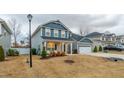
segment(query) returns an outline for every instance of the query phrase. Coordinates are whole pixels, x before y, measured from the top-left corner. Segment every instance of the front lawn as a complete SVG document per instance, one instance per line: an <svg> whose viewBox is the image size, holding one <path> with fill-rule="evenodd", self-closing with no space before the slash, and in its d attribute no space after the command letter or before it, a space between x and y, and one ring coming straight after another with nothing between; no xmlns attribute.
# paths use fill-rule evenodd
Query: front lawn
<svg viewBox="0 0 124 93"><path fill-rule="evenodd" d="M40 57L38 56L33 56L33 68L31 68L30 69L29 64L26 63L27 56L26 56L8 57L5 62L0 62L0 77L50 77L70 77L68 78L75 77L124 77L124 62L111 62L111 61L104 58L88 56L84 55L70 55L72 56L57 57L46 59L40 59Z"/></svg>
<svg viewBox="0 0 124 93"><path fill-rule="evenodd" d="M117 54L124 54L124 51L120 51L108 50L108 53Z"/></svg>

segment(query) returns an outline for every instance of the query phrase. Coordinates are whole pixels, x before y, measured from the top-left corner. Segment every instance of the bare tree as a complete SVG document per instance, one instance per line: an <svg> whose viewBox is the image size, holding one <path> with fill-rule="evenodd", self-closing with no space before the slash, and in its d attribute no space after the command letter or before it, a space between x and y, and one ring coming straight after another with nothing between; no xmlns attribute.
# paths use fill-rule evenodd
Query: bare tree
<svg viewBox="0 0 124 93"><path fill-rule="evenodd" d="M18 37L21 33L21 25L17 23L16 19L12 18L14 19L11 19L10 24L12 28L13 33L14 45L16 48L17 44L17 39Z"/></svg>
<svg viewBox="0 0 124 93"><path fill-rule="evenodd" d="M91 32L91 28L87 26L83 27L80 27L79 30L79 34L82 36L84 36L90 33Z"/></svg>

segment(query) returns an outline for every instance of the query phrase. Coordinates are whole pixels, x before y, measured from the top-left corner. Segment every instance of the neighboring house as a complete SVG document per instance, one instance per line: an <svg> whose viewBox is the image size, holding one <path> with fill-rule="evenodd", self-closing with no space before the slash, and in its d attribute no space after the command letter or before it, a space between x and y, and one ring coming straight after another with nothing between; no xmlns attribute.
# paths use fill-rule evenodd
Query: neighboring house
<svg viewBox="0 0 124 93"><path fill-rule="evenodd" d="M118 36L117 37L117 43L124 44L124 35L120 35Z"/></svg>
<svg viewBox="0 0 124 93"><path fill-rule="evenodd" d="M91 33L87 35L86 36L86 37L91 39L94 43L94 46L100 46L98 45L105 46L111 44L115 44L116 42L116 35L113 33L104 33L94 32L92 33Z"/></svg>
<svg viewBox="0 0 124 93"><path fill-rule="evenodd" d="M11 49L11 36L12 32L8 25L7 24L4 20L0 19L0 46L2 46L4 50L6 56L6 52L7 52L10 47Z"/></svg>
<svg viewBox="0 0 124 93"><path fill-rule="evenodd" d="M93 44L93 43L89 38L78 35L73 33L71 38L74 40L73 45L73 50L74 52L77 51L77 53L81 54L84 53L88 53L92 52Z"/></svg>
<svg viewBox="0 0 124 93"><path fill-rule="evenodd" d="M44 48L46 49L44 50L51 51L59 51L68 53L72 53L72 45L73 41L71 37L72 33L61 21L57 20L55 21L51 21L46 23L42 25L39 25L35 31L32 35L32 48L36 48L38 53L40 53L43 49Z"/></svg>
<svg viewBox="0 0 124 93"><path fill-rule="evenodd" d="M106 44L115 44L116 42L116 35L113 33L109 33L111 34L103 34L102 39L102 41Z"/></svg>

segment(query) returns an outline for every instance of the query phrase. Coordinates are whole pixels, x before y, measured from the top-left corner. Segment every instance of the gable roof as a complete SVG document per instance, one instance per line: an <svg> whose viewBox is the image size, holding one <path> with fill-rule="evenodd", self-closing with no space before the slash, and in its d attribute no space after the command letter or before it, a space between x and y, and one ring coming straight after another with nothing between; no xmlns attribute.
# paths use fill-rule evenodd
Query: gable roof
<svg viewBox="0 0 124 93"><path fill-rule="evenodd" d="M93 32L85 36L88 37L93 37L100 36L104 33L95 32Z"/></svg>
<svg viewBox="0 0 124 93"><path fill-rule="evenodd" d="M77 41L81 40L83 37L83 36L76 34L72 33L72 34L71 38Z"/></svg>
<svg viewBox="0 0 124 93"><path fill-rule="evenodd" d="M58 29L67 30L67 28L58 20L56 21L50 22L43 25L41 26L48 27Z"/></svg>
<svg viewBox="0 0 124 93"><path fill-rule="evenodd" d="M70 29L63 24L60 20L52 20L54 21L50 21L44 24L38 26L32 35L32 37L43 27L49 27L54 29L54 28L66 30L72 33Z"/></svg>
<svg viewBox="0 0 124 93"><path fill-rule="evenodd" d="M9 34L12 34L12 31L4 20L0 18L0 22Z"/></svg>
<svg viewBox="0 0 124 93"><path fill-rule="evenodd" d="M81 39L80 42L89 43L93 43L93 41L88 38L85 37Z"/></svg>

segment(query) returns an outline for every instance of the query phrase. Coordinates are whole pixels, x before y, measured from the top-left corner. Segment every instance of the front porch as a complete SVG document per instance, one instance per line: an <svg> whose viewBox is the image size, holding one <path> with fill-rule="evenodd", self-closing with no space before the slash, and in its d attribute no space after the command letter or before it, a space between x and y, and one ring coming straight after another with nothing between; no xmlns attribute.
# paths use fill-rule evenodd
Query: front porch
<svg viewBox="0 0 124 93"><path fill-rule="evenodd" d="M64 52L67 54L72 54L72 42L69 42L65 41L67 42L59 41L46 41L42 42L42 50L43 48L44 47L46 51L50 51L51 52L55 51Z"/></svg>

